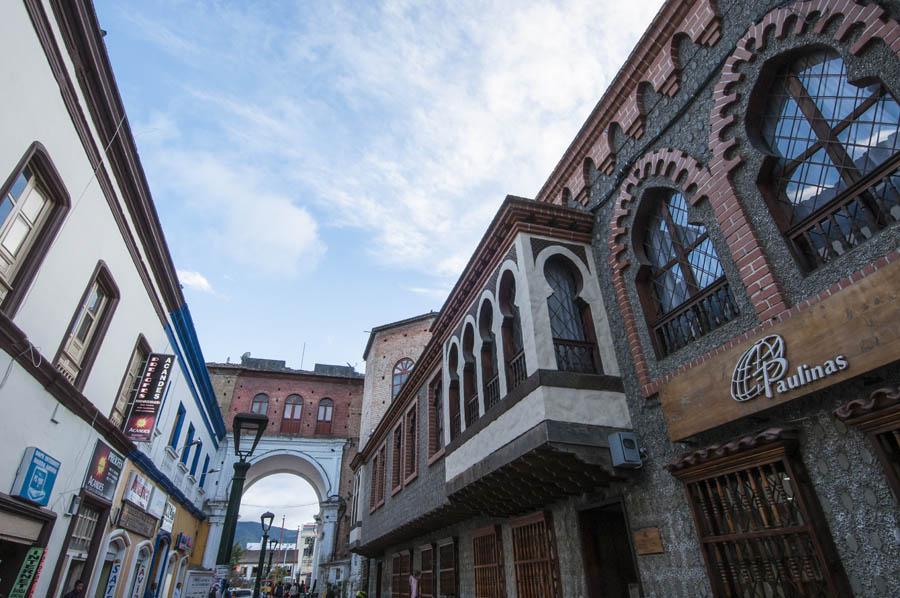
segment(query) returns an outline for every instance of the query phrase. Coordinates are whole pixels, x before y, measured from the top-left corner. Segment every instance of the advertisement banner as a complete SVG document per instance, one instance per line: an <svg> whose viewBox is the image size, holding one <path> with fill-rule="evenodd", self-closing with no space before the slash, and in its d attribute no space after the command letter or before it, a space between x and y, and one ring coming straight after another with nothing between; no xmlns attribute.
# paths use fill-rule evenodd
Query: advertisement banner
<svg viewBox="0 0 900 598"><path fill-rule="evenodd" d="M161 530L167 531L171 533L176 515L176 507L173 503L166 501L165 507L162 520L160 526Z"/></svg>
<svg viewBox="0 0 900 598"><path fill-rule="evenodd" d="M174 360L174 355L151 353L148 358L143 372L138 384L134 401L125 429L126 436L131 440L137 442L149 442L152 438L152 434L169 379Z"/></svg>
<svg viewBox="0 0 900 598"><path fill-rule="evenodd" d="M124 457L113 450L102 441L98 439L84 482L84 489L92 494L105 500L111 502L124 465Z"/></svg>
<svg viewBox="0 0 900 598"><path fill-rule="evenodd" d="M158 519L162 517L167 499L167 495L162 488L156 488L151 496L149 505L147 511Z"/></svg>
<svg viewBox="0 0 900 598"><path fill-rule="evenodd" d="M152 484L142 475L136 471L131 473L130 479L124 494L124 500L129 502L139 507L144 510L148 509L152 492L154 488Z"/></svg>
<svg viewBox="0 0 900 598"><path fill-rule="evenodd" d="M10 494L41 506L47 506L61 463L36 447L27 447L19 466Z"/></svg>
<svg viewBox="0 0 900 598"><path fill-rule="evenodd" d="M15 581L9 593L9 598L25 598L30 595L29 591L33 581L38 573L44 551L42 547L33 547L28 549Z"/></svg>

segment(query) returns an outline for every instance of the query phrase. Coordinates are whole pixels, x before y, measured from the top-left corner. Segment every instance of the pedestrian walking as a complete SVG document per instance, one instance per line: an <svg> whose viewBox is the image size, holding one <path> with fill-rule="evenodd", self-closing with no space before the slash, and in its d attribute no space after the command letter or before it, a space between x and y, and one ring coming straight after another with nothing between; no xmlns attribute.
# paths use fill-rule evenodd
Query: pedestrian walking
<svg viewBox="0 0 900 598"><path fill-rule="evenodd" d="M75 583L73 589L69 592L65 594L64 598L85 598L85 585L83 581L79 579Z"/></svg>

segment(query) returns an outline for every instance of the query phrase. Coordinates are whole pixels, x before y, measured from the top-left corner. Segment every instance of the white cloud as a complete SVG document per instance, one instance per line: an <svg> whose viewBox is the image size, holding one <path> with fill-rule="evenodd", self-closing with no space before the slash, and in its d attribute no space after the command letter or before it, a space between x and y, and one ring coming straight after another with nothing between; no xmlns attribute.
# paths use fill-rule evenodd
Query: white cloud
<svg viewBox="0 0 900 598"><path fill-rule="evenodd" d="M218 77L215 84L193 84L183 91L189 99L175 108L200 131L157 146L151 160L194 209L208 216L210 229L203 232L233 260L276 274L314 265L325 249L317 224L365 231L367 250L378 261L435 275L435 288L456 277L506 193L534 196L655 13L661 1L565 0L555 4L538 1L422 3L388 0L376 5L306 3L275 15L246 6L212 5L179 6L187 12L178 24L158 26L146 18L134 21L147 25L145 36L190 65L200 61Z"/></svg>
<svg viewBox="0 0 900 598"><path fill-rule="evenodd" d="M177 270L177 275L180 282L183 286L206 293L213 293L215 292L211 284L205 276L199 272L187 270Z"/></svg>

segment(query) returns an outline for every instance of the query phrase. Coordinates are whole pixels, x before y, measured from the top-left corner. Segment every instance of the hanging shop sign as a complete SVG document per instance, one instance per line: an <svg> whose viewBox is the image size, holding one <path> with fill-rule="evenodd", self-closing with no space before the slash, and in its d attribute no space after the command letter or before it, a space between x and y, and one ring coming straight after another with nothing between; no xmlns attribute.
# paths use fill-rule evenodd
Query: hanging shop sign
<svg viewBox="0 0 900 598"><path fill-rule="evenodd" d="M183 533L179 533L176 542L175 546L176 550L179 550L187 552L191 552L193 548L193 538L188 535Z"/></svg>
<svg viewBox="0 0 900 598"><path fill-rule="evenodd" d="M40 570L44 552L44 548L40 547L30 547L27 552L24 559L17 576L9 593L9 598L25 598L30 595L30 589Z"/></svg>
<svg viewBox="0 0 900 598"><path fill-rule="evenodd" d="M152 435L174 362L174 355L151 353L148 358L137 388L134 402L125 429L126 436L131 440L137 442L148 442L152 439Z"/></svg>
<svg viewBox="0 0 900 598"><path fill-rule="evenodd" d="M135 471L130 474L129 482L125 489L124 500L129 502L139 507L144 510L148 509L154 488L152 484L142 475Z"/></svg>
<svg viewBox="0 0 900 598"><path fill-rule="evenodd" d="M169 501L166 501L160 528L163 530L171 533L173 528L176 515L176 508L174 504Z"/></svg>
<svg viewBox="0 0 900 598"><path fill-rule="evenodd" d="M28 447L25 452L18 468L10 494L28 501L40 506L47 506L56 480L61 463L36 447Z"/></svg>
<svg viewBox="0 0 900 598"><path fill-rule="evenodd" d="M119 513L118 526L148 538L153 536L156 528L157 519L130 503L123 503L122 507Z"/></svg>
<svg viewBox="0 0 900 598"><path fill-rule="evenodd" d="M98 439L84 482L84 489L94 495L111 502L124 465L124 457L113 450L102 441Z"/></svg>
<svg viewBox="0 0 900 598"><path fill-rule="evenodd" d="M659 394L671 440L680 440L828 387L900 359L900 301L896 281L900 279L900 259L817 302L796 314L770 327L747 343L741 343L711 356L661 384Z"/></svg>

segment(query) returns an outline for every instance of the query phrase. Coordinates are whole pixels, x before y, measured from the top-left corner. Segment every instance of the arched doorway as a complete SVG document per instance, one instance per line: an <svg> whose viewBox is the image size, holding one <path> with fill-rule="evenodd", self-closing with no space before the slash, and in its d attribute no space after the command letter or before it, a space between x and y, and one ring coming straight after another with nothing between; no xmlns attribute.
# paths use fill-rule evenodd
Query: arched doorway
<svg viewBox="0 0 900 598"><path fill-rule="evenodd" d="M109 534L106 543L106 549L100 556L102 562L99 575L96 579L94 594L97 598L103 598L107 596L114 596L119 586L125 584L119 581L125 577L124 564L127 549L131 542L127 533L121 530L117 530Z"/></svg>

